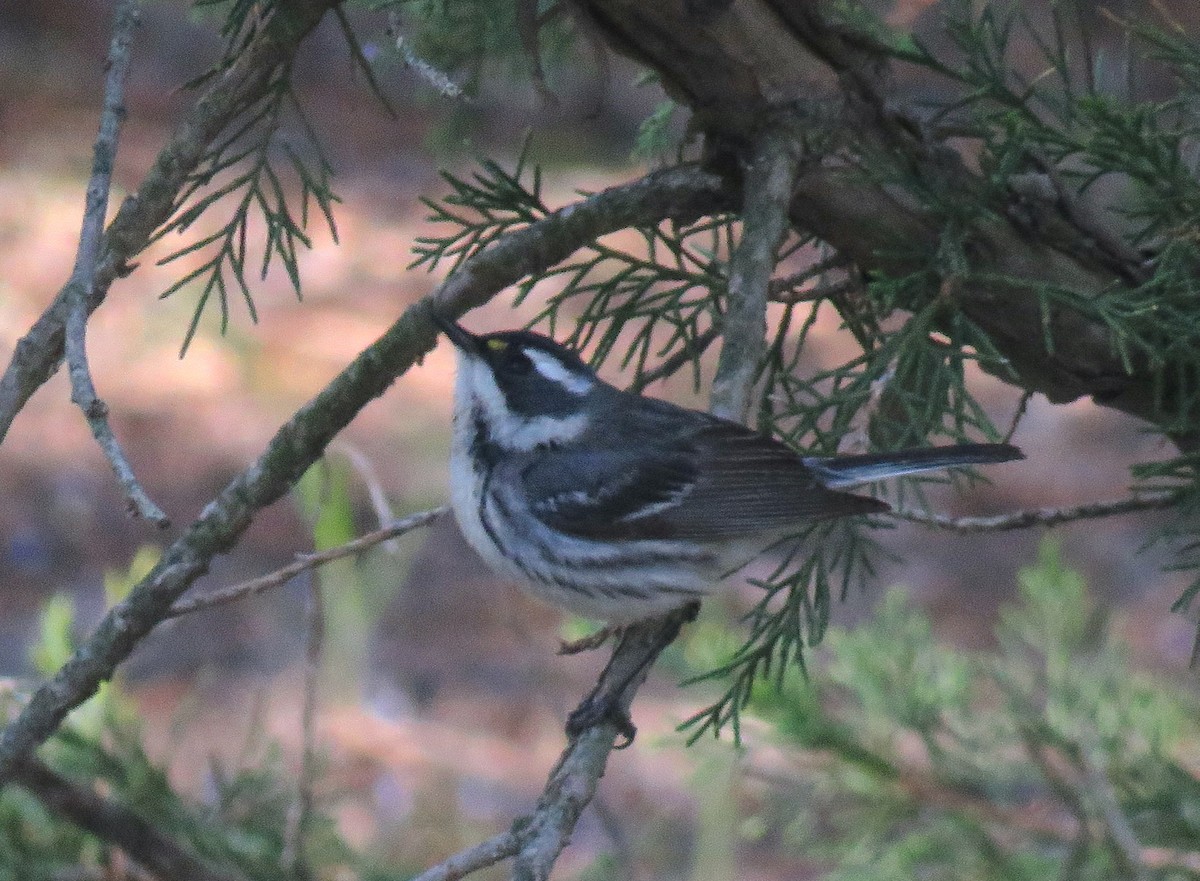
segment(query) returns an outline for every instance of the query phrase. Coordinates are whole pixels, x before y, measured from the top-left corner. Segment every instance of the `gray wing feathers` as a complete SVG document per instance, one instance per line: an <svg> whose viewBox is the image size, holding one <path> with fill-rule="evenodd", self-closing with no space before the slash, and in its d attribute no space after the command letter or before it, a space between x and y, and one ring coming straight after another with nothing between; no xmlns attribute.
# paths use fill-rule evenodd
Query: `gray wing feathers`
<svg viewBox="0 0 1200 881"><path fill-rule="evenodd" d="M601 540L666 539L717 541L783 529L811 519L886 511L885 502L826 489L798 455L778 442L731 423L714 420L681 437L648 439L644 447L631 437L624 450L578 452L547 450L537 455L522 473L534 513L551 527L573 535Z"/></svg>

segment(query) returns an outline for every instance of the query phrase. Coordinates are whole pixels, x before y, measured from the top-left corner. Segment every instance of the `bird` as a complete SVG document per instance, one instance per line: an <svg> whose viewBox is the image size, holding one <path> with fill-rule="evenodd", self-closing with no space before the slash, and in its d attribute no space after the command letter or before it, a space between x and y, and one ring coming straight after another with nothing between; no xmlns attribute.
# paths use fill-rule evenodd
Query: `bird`
<svg viewBox="0 0 1200 881"><path fill-rule="evenodd" d="M817 519L886 513L886 501L844 491L856 485L938 469L1004 462L1024 458L1020 449L1008 443L971 443L856 455L806 456L772 437L730 420L618 388L602 379L577 352L540 333L519 329L477 335L440 311L431 318L454 346L457 354L450 463L451 507L466 540L491 568L543 600L616 628L697 606L721 582L765 550Z"/></svg>

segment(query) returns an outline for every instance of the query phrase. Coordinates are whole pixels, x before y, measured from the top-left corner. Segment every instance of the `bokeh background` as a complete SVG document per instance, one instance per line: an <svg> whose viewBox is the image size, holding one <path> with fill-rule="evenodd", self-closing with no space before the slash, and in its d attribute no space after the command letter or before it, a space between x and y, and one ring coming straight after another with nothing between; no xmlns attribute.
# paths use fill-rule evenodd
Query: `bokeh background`
<svg viewBox="0 0 1200 881"><path fill-rule="evenodd" d="M187 287L166 300L156 299L181 273L180 264L157 266L171 241L144 255L136 272L117 282L90 326L89 351L98 387L142 482L176 524L166 536L132 520L60 374L33 397L0 450L0 676L28 678L39 609L54 594L73 598L82 632L103 614L105 581L124 578L138 550L164 546L230 478L256 456L279 424L441 278L409 266L414 239L429 231L420 197L445 193L438 169L468 170L479 155L511 163L527 132L551 205L632 177L644 168L629 157L638 126L664 97L618 58L607 81L587 62L556 74L553 106L501 74L469 105L434 97L400 64L382 64L379 78L400 115L383 113L356 72L337 28L327 21L302 50L295 82L336 170L338 243L316 226L312 249L300 254L305 296L298 301L281 271L256 284L257 326L237 303L224 336L214 313L206 315L185 359L178 353L198 292ZM418 867L502 828L530 806L562 743L561 719L598 673L603 653L557 658L562 618L487 574L448 521L325 573L332 625L322 686L319 736L326 755L322 784L349 839ZM0 3L0 356L8 359L16 342L68 277L74 257L101 91L111 5L95 0ZM236 763L261 728L297 762L305 589L302 581L253 600L173 622L147 640L122 671L122 681L146 716L149 743L179 785L202 799L213 759ZM713 825L751 815L762 784L736 769L772 764L772 746L751 727L742 753L721 742L685 749L673 725L712 699L712 689L676 687L680 667L668 659L639 697L634 714L642 733L633 749L617 756L562 865L570 878L602 853L616 853L646 872L700 877ZM1129 464L1170 455L1134 421L1083 400L1058 408L1035 396L1015 436L1029 460L988 470L993 482L962 497L933 493L938 510L958 515L1069 505L1125 494ZM444 502L453 358L445 342L359 417L331 449L328 465L349 493L356 530L377 526L380 496L397 515ZM965 647L987 647L999 607L1013 596L1017 569L1033 561L1041 531L957 537L902 524L879 538L899 559L885 564L873 585L835 608L834 623L850 627L870 614L884 587L900 583L933 616L940 639ZM1195 624L1168 611L1186 577L1162 571L1170 549L1142 547L1157 521L1150 513L1059 528L1066 561L1084 573L1098 602L1117 611L1120 630L1140 666L1171 677L1184 677ZM180 2L146 3L135 51L113 201L139 180L190 98L177 87L203 70L221 48L212 25ZM312 546L312 525L294 499L265 510L243 541L195 590L212 590L271 570ZM811 868L802 859L734 835L731 845L739 878L803 877ZM465 319L477 331L522 325L537 309L503 296ZM976 377L995 421L1008 424L1020 395L995 380ZM850 349L830 322L814 335L813 363L834 363ZM732 586L704 614L734 622L752 594ZM652 393L703 405L685 379L654 386ZM921 27L922 2L892 9L893 21ZM359 12L363 35L380 39L382 20Z"/></svg>

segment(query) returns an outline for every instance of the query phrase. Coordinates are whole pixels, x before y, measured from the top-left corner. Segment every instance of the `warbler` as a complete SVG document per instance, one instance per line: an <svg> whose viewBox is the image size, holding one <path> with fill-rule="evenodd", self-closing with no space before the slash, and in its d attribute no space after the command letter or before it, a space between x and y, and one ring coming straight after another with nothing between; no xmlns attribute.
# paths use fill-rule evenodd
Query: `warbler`
<svg viewBox="0 0 1200 881"><path fill-rule="evenodd" d="M572 350L543 335L523 330L476 335L443 315L433 318L458 351L451 470L452 509L468 542L496 572L523 585L536 596L581 615L619 625L665 614L705 597L726 576L807 523L819 519L886 512L890 507L882 500L841 491L849 486L936 469L1023 459L1020 449L1008 444L966 444L873 454L826 457L802 456L778 440L728 420L618 388L604 381Z"/></svg>

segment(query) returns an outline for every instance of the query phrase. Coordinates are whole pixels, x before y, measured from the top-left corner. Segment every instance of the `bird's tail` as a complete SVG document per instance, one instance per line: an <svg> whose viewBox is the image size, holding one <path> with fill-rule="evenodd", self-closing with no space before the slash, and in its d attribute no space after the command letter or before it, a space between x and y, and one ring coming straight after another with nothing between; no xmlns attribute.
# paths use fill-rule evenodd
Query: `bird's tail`
<svg viewBox="0 0 1200 881"><path fill-rule="evenodd" d="M998 463L1025 458L1021 450L1010 444L985 444L973 443L940 447L907 449L894 452L844 456L804 458L804 462L827 488L838 489L885 479L952 467Z"/></svg>

